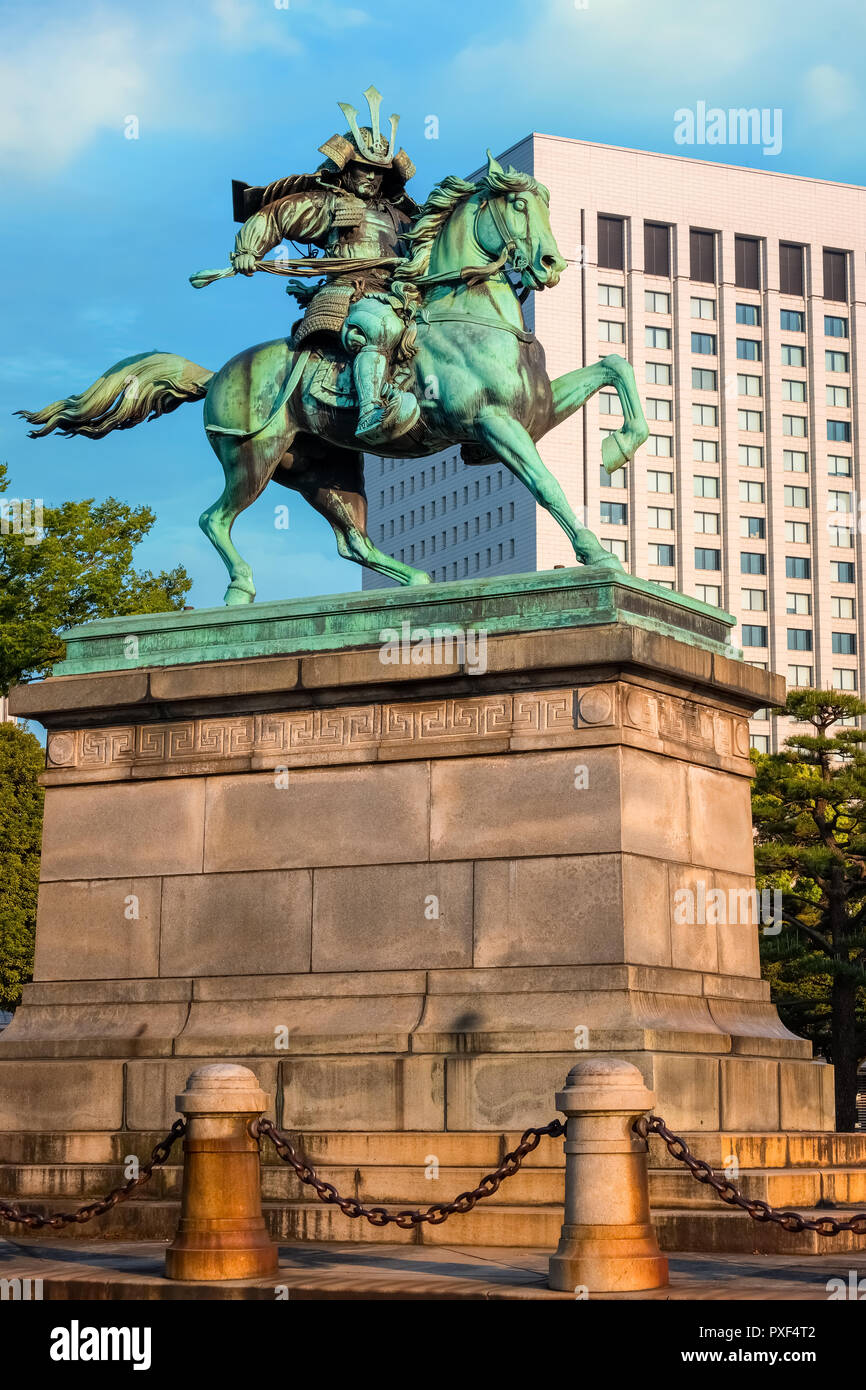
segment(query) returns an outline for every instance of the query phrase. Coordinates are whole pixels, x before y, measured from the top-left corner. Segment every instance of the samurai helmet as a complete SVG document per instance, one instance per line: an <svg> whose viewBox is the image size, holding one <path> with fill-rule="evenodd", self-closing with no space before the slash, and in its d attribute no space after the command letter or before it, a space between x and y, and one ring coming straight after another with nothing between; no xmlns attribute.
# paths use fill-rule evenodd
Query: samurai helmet
<svg viewBox="0 0 866 1390"><path fill-rule="evenodd" d="M367 102L370 115L370 126L359 126L357 109L346 103L338 103L350 129L342 135L335 134L318 148L327 157L320 173L341 173L350 162L360 163L379 170L386 176L385 180L394 191L401 190L406 181L415 173L415 167L403 148L395 153L396 135L399 116L393 113L390 117L390 133L387 139L382 132L380 118L381 93L372 85L363 94Z"/></svg>

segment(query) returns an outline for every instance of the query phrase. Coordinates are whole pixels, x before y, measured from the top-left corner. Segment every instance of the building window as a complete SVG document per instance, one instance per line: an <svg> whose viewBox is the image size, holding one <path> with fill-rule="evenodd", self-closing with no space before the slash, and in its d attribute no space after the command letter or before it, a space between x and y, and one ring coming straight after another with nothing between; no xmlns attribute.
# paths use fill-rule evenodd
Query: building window
<svg viewBox="0 0 866 1390"><path fill-rule="evenodd" d="M811 651L813 648L812 637L812 631L809 629L789 628L787 631L787 649L793 651Z"/></svg>
<svg viewBox="0 0 866 1390"><path fill-rule="evenodd" d="M830 300L847 301L847 253L843 251L825 249L823 253L824 288L824 298Z"/></svg>
<svg viewBox="0 0 866 1390"><path fill-rule="evenodd" d="M658 327L645 327L645 345L650 348L654 348L660 350L669 350L671 342L671 333L670 329Z"/></svg>
<svg viewBox="0 0 866 1390"><path fill-rule="evenodd" d="M718 411L715 405L692 404L692 422L696 425L706 427L716 427L718 424Z"/></svg>
<svg viewBox="0 0 866 1390"><path fill-rule="evenodd" d="M622 540L600 538L601 545L623 563L627 563L628 553L628 541Z"/></svg>
<svg viewBox="0 0 866 1390"><path fill-rule="evenodd" d="M715 370L711 369L696 368L692 367L692 383L693 389L705 391L711 391L715 392L717 389L717 374Z"/></svg>
<svg viewBox="0 0 866 1390"><path fill-rule="evenodd" d="M670 314L670 294L666 292L654 291L645 291L645 311L660 314Z"/></svg>
<svg viewBox="0 0 866 1390"><path fill-rule="evenodd" d="M848 583L853 584L855 581L855 568L853 562L831 561L830 569L832 581L836 583Z"/></svg>
<svg viewBox="0 0 866 1390"><path fill-rule="evenodd" d="M845 619L855 619L855 610L854 599L849 597L831 596L831 614L834 618Z"/></svg>
<svg viewBox="0 0 866 1390"><path fill-rule="evenodd" d="M748 503L760 504L764 504L764 483L745 481L739 481L739 496L740 500Z"/></svg>
<svg viewBox="0 0 866 1390"><path fill-rule="evenodd" d="M744 360L757 361L761 360L761 345L759 341L755 340L738 338L736 341L736 354L738 359Z"/></svg>
<svg viewBox="0 0 866 1390"><path fill-rule="evenodd" d="M740 571L744 574L753 574L762 575L766 574L766 557L763 553L755 552L741 552L740 557Z"/></svg>
<svg viewBox="0 0 866 1390"><path fill-rule="evenodd" d="M715 335L702 333L692 332L691 337L691 349L693 353L707 355L715 355L716 351L716 339Z"/></svg>
<svg viewBox="0 0 866 1390"><path fill-rule="evenodd" d="M806 453L801 451L789 450L783 450L783 470L802 473L808 472L808 462Z"/></svg>
<svg viewBox="0 0 866 1390"><path fill-rule="evenodd" d="M851 435L851 429L850 422L838 420L833 420L827 419L827 440L833 442L846 442L850 441Z"/></svg>
<svg viewBox="0 0 866 1390"><path fill-rule="evenodd" d="M769 735L753 733L750 736L750 746L756 753L764 755L769 753L770 749L770 742Z"/></svg>
<svg viewBox="0 0 866 1390"><path fill-rule="evenodd" d="M598 252L598 266L619 270L624 269L624 226L623 219L599 214L597 220Z"/></svg>
<svg viewBox="0 0 866 1390"><path fill-rule="evenodd" d="M651 543L648 548L649 556L649 564L653 566L659 566L670 567L674 565L675 561L675 547L671 544L665 544Z"/></svg>
<svg viewBox="0 0 866 1390"><path fill-rule="evenodd" d="M600 466L600 486L603 488L614 488L619 489L627 487L627 468L623 467L611 475L607 471L603 466ZM513 502L511 505L513 519Z"/></svg>
<svg viewBox="0 0 866 1390"><path fill-rule="evenodd" d="M845 317L827 315L824 319L824 330L825 336L844 338L848 338L848 319Z"/></svg>
<svg viewBox="0 0 866 1390"><path fill-rule="evenodd" d="M852 473L852 462L849 457L836 455L828 455L828 474L832 476L846 476L850 477Z"/></svg>
<svg viewBox="0 0 866 1390"><path fill-rule="evenodd" d="M694 556L695 569L707 571L719 571L721 568L721 554L720 550L700 547L695 547Z"/></svg>
<svg viewBox="0 0 866 1390"><path fill-rule="evenodd" d="M667 493L672 493L673 489L673 474L668 472L664 472L653 470L648 470L647 475L647 489L652 492Z"/></svg>
<svg viewBox="0 0 866 1390"><path fill-rule="evenodd" d="M786 521L784 524L785 528L784 535L787 542L802 544L809 544L809 524L805 522L795 521Z"/></svg>
<svg viewBox="0 0 866 1390"><path fill-rule="evenodd" d="M740 537L750 539L765 539L766 530L765 519L762 517L750 516L740 516Z"/></svg>
<svg viewBox="0 0 866 1390"><path fill-rule="evenodd" d="M624 290L622 286L599 284L598 289L598 303L602 306L623 308L624 304Z"/></svg>
<svg viewBox="0 0 866 1390"><path fill-rule="evenodd" d="M696 461L703 461L718 462L718 442L711 440L699 440L695 439L693 442L693 459Z"/></svg>
<svg viewBox="0 0 866 1390"><path fill-rule="evenodd" d="M832 632L831 637L831 649L834 654L841 654L852 655L856 654L856 638L855 634L846 632Z"/></svg>
<svg viewBox="0 0 866 1390"><path fill-rule="evenodd" d="M792 379L782 379L782 400L805 403L806 399L806 382Z"/></svg>
<svg viewBox="0 0 866 1390"><path fill-rule="evenodd" d="M781 344L781 361L783 366L805 367L806 363L805 348L801 346L788 344Z"/></svg>
<svg viewBox="0 0 866 1390"><path fill-rule="evenodd" d="M853 691L857 689L857 674L854 670L843 668L833 668L832 675L832 680L833 688L844 691Z"/></svg>
<svg viewBox="0 0 866 1390"><path fill-rule="evenodd" d="M694 281L705 283L715 283L715 232L691 229L690 234L690 278Z"/></svg>
<svg viewBox="0 0 866 1390"><path fill-rule="evenodd" d="M789 592L786 596L786 612L790 614L803 615L811 615L811 596L806 593L801 593Z"/></svg>
<svg viewBox="0 0 866 1390"><path fill-rule="evenodd" d="M763 413L759 411L739 409L738 412L738 429L750 432L762 432L763 428Z"/></svg>
<svg viewBox="0 0 866 1390"><path fill-rule="evenodd" d="M760 376L742 373L737 375L737 394L743 396L753 396L758 397L762 396L762 381Z"/></svg>
<svg viewBox="0 0 866 1390"><path fill-rule="evenodd" d="M738 458L740 466L763 468L763 447L755 445L741 445L738 445Z"/></svg>
<svg viewBox="0 0 866 1390"><path fill-rule="evenodd" d="M695 297L691 297L690 302L690 313L692 318L705 319L716 319L716 300L709 298Z"/></svg>
<svg viewBox="0 0 866 1390"><path fill-rule="evenodd" d="M627 503L603 501L600 504L600 518L602 523L621 525L627 525Z"/></svg>
<svg viewBox="0 0 866 1390"><path fill-rule="evenodd" d="M780 309L780 327L782 331L786 331L805 332L805 315L803 311L786 309Z"/></svg>
<svg viewBox="0 0 866 1390"><path fill-rule="evenodd" d="M620 343L624 342L624 324L617 321L607 321L601 320L598 326L598 337L599 341L613 342Z"/></svg>
<svg viewBox="0 0 866 1390"><path fill-rule="evenodd" d="M694 496L697 497L718 499L720 494L719 492L720 480L716 477L705 475L696 475L694 478Z"/></svg>
<svg viewBox="0 0 866 1390"><path fill-rule="evenodd" d="M664 224L644 222L644 274L670 277L670 242L669 227Z"/></svg>
<svg viewBox="0 0 866 1390"><path fill-rule="evenodd" d="M797 437L805 437L807 434L807 424L806 417L786 414L782 416L783 435Z"/></svg>
<svg viewBox="0 0 866 1390"><path fill-rule="evenodd" d="M802 297L804 293L804 269L803 246L785 242L779 242L780 293Z"/></svg>
<svg viewBox="0 0 866 1390"><path fill-rule="evenodd" d="M736 322L743 325L756 327L760 326L760 308L756 305L736 303Z"/></svg>
<svg viewBox="0 0 866 1390"><path fill-rule="evenodd" d="M645 379L647 384L660 385L671 385L672 375L671 365L667 363L647 362L645 365Z"/></svg>
<svg viewBox="0 0 866 1390"><path fill-rule="evenodd" d="M760 289L760 242L755 238L735 236L735 282L738 287L756 290Z"/></svg>
<svg viewBox="0 0 866 1390"><path fill-rule="evenodd" d="M787 669L787 679L789 685L797 687L811 687L813 684L813 668L809 665L789 665Z"/></svg>
<svg viewBox="0 0 866 1390"><path fill-rule="evenodd" d="M825 350L825 367L828 372L841 373L847 373L849 370L849 356L847 352L832 350Z"/></svg>
<svg viewBox="0 0 866 1390"><path fill-rule="evenodd" d="M831 490L828 493L828 511L832 513L852 513L852 509L853 494L847 491Z"/></svg>
<svg viewBox="0 0 866 1390"><path fill-rule="evenodd" d="M785 570L786 578L809 580L811 577L811 561L808 557L792 556L787 556L785 560Z"/></svg>
<svg viewBox="0 0 866 1390"><path fill-rule="evenodd" d="M718 513L713 512L697 511L694 515L694 528L696 533L715 534L719 534L720 530L720 517Z"/></svg>
<svg viewBox="0 0 866 1390"><path fill-rule="evenodd" d="M697 599L710 605L718 607L721 603L721 591L720 587L712 585L695 584L695 595Z"/></svg>
<svg viewBox="0 0 866 1390"><path fill-rule="evenodd" d="M659 529L672 530L674 523L674 514L672 509L655 507L649 507L647 512L649 529Z"/></svg>
<svg viewBox="0 0 866 1390"><path fill-rule="evenodd" d="M651 456L672 457L672 438L669 436L650 434L646 444L646 453Z"/></svg>
<svg viewBox="0 0 866 1390"><path fill-rule="evenodd" d="M765 589L745 588L741 590L741 607L746 611L766 611L767 605L767 595Z"/></svg>
<svg viewBox="0 0 866 1390"><path fill-rule="evenodd" d="M767 627L759 625L744 624L742 628L742 647L767 647Z"/></svg>
<svg viewBox="0 0 866 1390"><path fill-rule="evenodd" d="M832 386L826 386L826 404L836 408L848 408L850 405L850 396L848 387Z"/></svg>
<svg viewBox="0 0 866 1390"><path fill-rule="evenodd" d="M660 398L648 398L645 402L645 413L647 419L669 421L672 419L672 401Z"/></svg>
<svg viewBox="0 0 866 1390"><path fill-rule="evenodd" d="M598 406L600 414L608 414L621 413L622 407L616 394L609 392L601 392L598 397Z"/></svg>

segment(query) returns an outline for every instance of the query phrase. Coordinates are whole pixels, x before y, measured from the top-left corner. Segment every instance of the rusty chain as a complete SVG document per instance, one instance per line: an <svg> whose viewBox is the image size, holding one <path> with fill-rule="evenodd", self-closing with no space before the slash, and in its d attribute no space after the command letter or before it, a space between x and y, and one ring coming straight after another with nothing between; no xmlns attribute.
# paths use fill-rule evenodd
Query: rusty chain
<svg viewBox="0 0 866 1390"><path fill-rule="evenodd" d="M393 1212L382 1206L365 1207L356 1199L341 1196L333 1185L319 1178L314 1167L300 1160L290 1140L270 1120L263 1118L252 1125L253 1134L270 1138L281 1160L291 1165L301 1182L312 1187L323 1202L337 1205L344 1214L352 1218L362 1217L375 1226L383 1227L392 1224L407 1230L426 1222L436 1226L454 1214L464 1214L472 1210L478 1201L495 1194L502 1182L519 1170L525 1157L536 1148L543 1136L558 1137L565 1134L565 1124L557 1119L543 1127L526 1129L517 1147L506 1155L496 1170L483 1178L475 1189L459 1194L452 1202L435 1204L424 1210L402 1210Z"/></svg>
<svg viewBox="0 0 866 1390"><path fill-rule="evenodd" d="M0 1202L0 1221L23 1225L32 1229L53 1228L57 1229L69 1224L82 1224L105 1213L129 1198L134 1190L148 1181L152 1176L154 1169L166 1162L175 1143L186 1131L186 1122L182 1119L177 1119L164 1139L154 1146L149 1161L141 1166L137 1176L98 1199L70 1212L58 1212L46 1217L35 1211L22 1211L16 1206Z"/></svg>
<svg viewBox="0 0 866 1390"><path fill-rule="evenodd" d="M775 1209L761 1199L749 1199L730 1181L718 1175L708 1163L694 1156L683 1138L671 1132L659 1116L640 1116L633 1126L633 1132L645 1141L651 1133L661 1138L672 1156L687 1166L696 1181L709 1185L725 1203L741 1208L755 1221L763 1223L771 1222L794 1234L809 1229L822 1236L835 1236L846 1230L859 1235L866 1235L866 1212L857 1213L843 1222L828 1218L809 1218L795 1211Z"/></svg>

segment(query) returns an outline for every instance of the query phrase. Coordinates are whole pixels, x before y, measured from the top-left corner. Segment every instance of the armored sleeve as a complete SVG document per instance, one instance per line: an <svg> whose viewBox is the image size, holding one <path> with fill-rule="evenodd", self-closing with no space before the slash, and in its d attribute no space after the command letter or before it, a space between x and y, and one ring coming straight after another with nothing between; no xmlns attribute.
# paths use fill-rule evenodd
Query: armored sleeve
<svg viewBox="0 0 866 1390"><path fill-rule="evenodd" d="M285 238L319 244L330 228L331 196L318 191L295 193L278 200L257 212L245 222L235 238L235 253L249 252L259 257L275 247Z"/></svg>

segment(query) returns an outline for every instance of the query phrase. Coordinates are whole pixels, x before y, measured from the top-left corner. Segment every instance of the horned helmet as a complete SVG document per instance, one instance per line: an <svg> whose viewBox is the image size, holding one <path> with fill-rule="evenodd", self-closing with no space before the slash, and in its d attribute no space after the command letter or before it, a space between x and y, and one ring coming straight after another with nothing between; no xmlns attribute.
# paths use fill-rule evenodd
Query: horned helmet
<svg viewBox="0 0 866 1390"><path fill-rule="evenodd" d="M368 105L371 120L369 126L359 126L357 109L343 101L338 104L350 127L343 135L334 134L318 148L327 157L316 173L327 182L335 182L350 163L359 163L377 170L383 174L382 189L384 196L396 196L402 193L406 182L415 172L415 166L402 148L395 153L396 135L399 116L395 114L390 115L390 133L388 138L382 133L380 119L381 95L373 85L363 93Z"/></svg>

